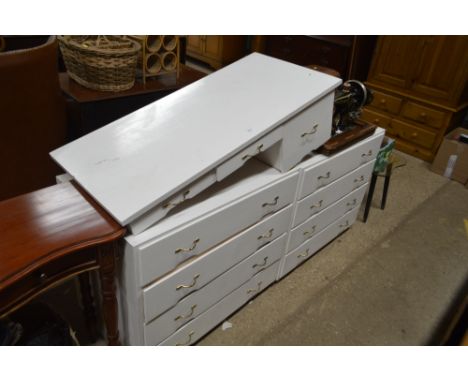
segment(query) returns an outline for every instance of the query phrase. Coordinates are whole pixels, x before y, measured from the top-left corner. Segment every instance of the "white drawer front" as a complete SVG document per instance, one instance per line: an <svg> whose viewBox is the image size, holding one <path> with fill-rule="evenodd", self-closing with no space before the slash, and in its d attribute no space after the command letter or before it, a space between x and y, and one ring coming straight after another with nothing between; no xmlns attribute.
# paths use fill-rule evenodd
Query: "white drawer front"
<svg viewBox="0 0 468 382"><path fill-rule="evenodd" d="M371 161L332 183L301 200L297 202L293 225L294 228L315 214L323 210L331 204L335 202L349 193L363 185L369 181L375 161Z"/></svg>
<svg viewBox="0 0 468 382"><path fill-rule="evenodd" d="M173 333L179 328L191 320L197 317L224 297L249 280L257 273L267 268L276 262L284 255L284 251L287 234L283 234L281 237L264 247L211 282L201 289L191 294L182 300L174 307L162 315L145 326L145 344L158 344Z"/></svg>
<svg viewBox="0 0 468 382"><path fill-rule="evenodd" d="M155 207L130 223L128 226L133 234L137 234L143 231L150 226L163 218L168 214L170 210L174 208L188 199L192 198L200 193L216 182L216 176L215 172L211 172L192 184L184 190L171 197L171 199Z"/></svg>
<svg viewBox="0 0 468 382"><path fill-rule="evenodd" d="M295 196L298 177L298 173L294 172L277 182L242 198L195 221L141 246L137 250L140 281L140 286L144 286L175 268L179 264L194 256L202 253L231 236L260 220L267 215L279 210L292 202Z"/></svg>
<svg viewBox="0 0 468 382"><path fill-rule="evenodd" d="M292 213L292 206L287 207L219 245L160 279L143 290L144 312L145 322L149 321L173 306L185 296L201 288L213 279L252 254L267 243L274 240L288 230Z"/></svg>
<svg viewBox="0 0 468 382"><path fill-rule="evenodd" d="M161 345L171 346L178 345L190 345L194 343L243 305L255 296L269 285L274 282L278 269L279 262L277 262L266 269L258 273L246 283L228 295L216 304L195 319L189 322L168 338L159 344Z"/></svg>
<svg viewBox="0 0 468 382"><path fill-rule="evenodd" d="M331 133L334 93L330 93L314 104L297 114L282 125L282 129L283 137L281 145L270 151L261 154L260 157L263 161L283 172L288 171L303 159L302 158L326 142L330 137Z"/></svg>
<svg viewBox="0 0 468 382"><path fill-rule="evenodd" d="M303 111L287 122L283 126L283 132L284 136L282 146L283 155L282 158L282 171L287 171L300 162L303 157L319 147L329 139L331 135L334 93L331 93L307 109Z"/></svg>
<svg viewBox="0 0 468 382"><path fill-rule="evenodd" d="M345 174L358 167L375 159L380 147L381 142L383 138L383 132L372 136L367 139L357 143L351 147L309 168L305 168L303 185L298 197L301 199L318 189L328 184L341 177Z"/></svg>
<svg viewBox="0 0 468 382"><path fill-rule="evenodd" d="M281 127L278 127L264 137L240 152L220 165L216 169L216 176L218 181L220 181L226 177L245 164L251 158L258 155L268 149L272 146L277 142L281 140L282 136Z"/></svg>
<svg viewBox="0 0 468 382"><path fill-rule="evenodd" d="M280 272L280 278L287 274L301 263L313 255L321 248L354 223L357 217L360 208L355 208L350 211L323 230L294 250L285 256L283 268Z"/></svg>
<svg viewBox="0 0 468 382"><path fill-rule="evenodd" d="M331 205L319 213L314 215L303 223L298 226L291 231L287 251L289 252L296 248L304 242L312 237L336 220L344 215L349 211L360 206L368 185L368 182L352 192Z"/></svg>

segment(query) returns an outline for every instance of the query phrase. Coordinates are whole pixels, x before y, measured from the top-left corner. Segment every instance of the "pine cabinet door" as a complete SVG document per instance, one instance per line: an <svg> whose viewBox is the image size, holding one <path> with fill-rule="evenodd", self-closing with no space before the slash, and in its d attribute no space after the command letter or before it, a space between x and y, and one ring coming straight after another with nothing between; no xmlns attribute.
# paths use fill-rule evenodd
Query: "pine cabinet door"
<svg viewBox="0 0 468 382"><path fill-rule="evenodd" d="M195 35L189 35L191 36L187 36L187 50L196 53L200 54L203 53L203 36Z"/></svg>
<svg viewBox="0 0 468 382"><path fill-rule="evenodd" d="M369 77L371 81L373 80L405 89L410 87L415 67L414 63L418 58L417 48L419 47L418 40L421 37L415 36L384 36L379 38L378 45L375 54Z"/></svg>
<svg viewBox="0 0 468 382"><path fill-rule="evenodd" d="M204 49L204 55L207 57L215 59L220 60L222 56L222 36L210 35L206 35L208 36L204 36L203 35L205 44Z"/></svg>
<svg viewBox="0 0 468 382"><path fill-rule="evenodd" d="M425 36L421 42L421 55L419 58L419 67L415 76L412 82L411 90L415 93L435 99L440 100L444 100L456 104L465 84L466 80L468 63L468 36Z"/></svg>

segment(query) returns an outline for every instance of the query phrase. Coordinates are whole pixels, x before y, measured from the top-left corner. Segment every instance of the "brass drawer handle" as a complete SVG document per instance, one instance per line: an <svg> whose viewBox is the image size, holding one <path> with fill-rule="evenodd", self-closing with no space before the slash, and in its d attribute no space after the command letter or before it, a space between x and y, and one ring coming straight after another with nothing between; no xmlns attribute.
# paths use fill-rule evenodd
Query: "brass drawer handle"
<svg viewBox="0 0 468 382"><path fill-rule="evenodd" d="M267 238L271 238L273 234L274 230L273 228L269 230L268 233L258 236L257 239L260 240Z"/></svg>
<svg viewBox="0 0 468 382"><path fill-rule="evenodd" d="M187 197L190 192L190 190L186 190L183 194L182 196L182 200L181 200L177 202L168 202L166 203L162 206L164 209L170 207L170 206L174 207L185 201Z"/></svg>
<svg viewBox="0 0 468 382"><path fill-rule="evenodd" d="M316 133L317 132L318 124L316 124L311 128L313 129L309 131L301 134L301 138L302 138L308 135L312 135Z"/></svg>
<svg viewBox="0 0 468 382"><path fill-rule="evenodd" d="M348 207L352 207L356 206L357 203L357 199L353 199L353 201L351 202L349 202L345 205Z"/></svg>
<svg viewBox="0 0 468 382"><path fill-rule="evenodd" d="M317 178L318 180L322 179L326 179L330 178L331 173L330 172L329 170L325 175L318 176Z"/></svg>
<svg viewBox="0 0 468 382"><path fill-rule="evenodd" d="M371 157L373 155L373 151L371 150L369 150L367 154L365 153L361 154L361 156L362 158L367 157Z"/></svg>
<svg viewBox="0 0 468 382"><path fill-rule="evenodd" d="M274 206L277 205L279 198L279 196L276 196L273 201L274 202L266 202L262 204L262 207L270 206Z"/></svg>
<svg viewBox="0 0 468 382"><path fill-rule="evenodd" d="M246 160L251 158L260 153L261 153L261 151L264 145L262 144L261 144L257 146L257 152L253 154L247 154L245 155L240 159L245 160Z"/></svg>
<svg viewBox="0 0 468 382"><path fill-rule="evenodd" d="M200 240L199 238L196 238L193 242L190 248L177 248L175 251L176 255L177 254L181 252L189 252L195 249Z"/></svg>
<svg viewBox="0 0 468 382"><path fill-rule="evenodd" d="M304 253L297 255L297 258L301 258L308 257L309 255L309 249L307 249Z"/></svg>
<svg viewBox="0 0 468 382"><path fill-rule="evenodd" d="M420 118L424 120L425 118L426 120L427 114L425 112L421 112L420 114Z"/></svg>
<svg viewBox="0 0 468 382"><path fill-rule="evenodd" d="M191 288L195 286L199 277L200 277L200 274L197 274L193 279L191 284L187 285L178 285L176 288L176 290L185 289Z"/></svg>
<svg viewBox="0 0 468 382"><path fill-rule="evenodd" d="M314 226L312 226L310 231L304 231L303 234L305 236L309 236L313 234L314 232L315 234L316 226L315 224Z"/></svg>
<svg viewBox="0 0 468 382"><path fill-rule="evenodd" d="M189 318L193 315L194 311L197 306L197 304L193 305L191 307L190 313L185 316L181 315L177 316L174 320L175 321L177 321L181 319L185 319Z"/></svg>
<svg viewBox="0 0 468 382"><path fill-rule="evenodd" d="M262 283L262 281L261 281L257 283L257 288L255 289L249 289L247 290L247 294L254 293L258 293L260 291Z"/></svg>
<svg viewBox="0 0 468 382"><path fill-rule="evenodd" d="M380 98L380 102L383 106L384 105L386 104L386 100L382 98L381 100Z"/></svg>
<svg viewBox="0 0 468 382"><path fill-rule="evenodd" d="M418 135L418 133L414 132L411 134L411 137L416 138Z"/></svg>
<svg viewBox="0 0 468 382"><path fill-rule="evenodd" d="M349 222L350 221L346 220L345 224L340 224L339 226L340 228L344 228L349 227Z"/></svg>
<svg viewBox="0 0 468 382"><path fill-rule="evenodd" d="M354 183L356 183L364 181L364 179L365 179L363 175L361 175L361 176L355 179L354 178Z"/></svg>
<svg viewBox="0 0 468 382"><path fill-rule="evenodd" d="M265 257L263 263L261 264L257 264L257 263L252 266L252 268L261 267L262 267L266 266L268 258L268 257L269 256Z"/></svg>
<svg viewBox="0 0 468 382"><path fill-rule="evenodd" d="M195 333L196 332L193 331L189 332L189 337L187 341L183 343L176 343L175 347L176 346L185 346L189 345L192 339L192 337Z"/></svg>
<svg viewBox="0 0 468 382"><path fill-rule="evenodd" d="M310 209L319 208L322 206L323 200L318 201L320 202L314 204L310 206Z"/></svg>

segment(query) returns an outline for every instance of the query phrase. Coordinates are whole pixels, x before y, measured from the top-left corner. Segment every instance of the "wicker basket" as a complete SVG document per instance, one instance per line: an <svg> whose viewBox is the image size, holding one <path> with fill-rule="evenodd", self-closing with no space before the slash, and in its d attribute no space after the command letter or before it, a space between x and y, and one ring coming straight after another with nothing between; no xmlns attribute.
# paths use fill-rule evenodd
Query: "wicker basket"
<svg viewBox="0 0 468 382"><path fill-rule="evenodd" d="M129 89L134 85L135 79L138 54L141 48L138 42L123 37L113 36L58 36L59 44L69 76L78 83L88 88L104 91L121 91Z"/></svg>

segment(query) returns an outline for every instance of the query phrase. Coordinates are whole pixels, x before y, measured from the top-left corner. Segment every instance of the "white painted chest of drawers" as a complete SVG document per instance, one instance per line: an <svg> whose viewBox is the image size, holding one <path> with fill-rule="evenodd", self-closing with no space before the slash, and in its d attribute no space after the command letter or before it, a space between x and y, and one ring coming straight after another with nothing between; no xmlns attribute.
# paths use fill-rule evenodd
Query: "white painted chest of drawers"
<svg viewBox="0 0 468 382"><path fill-rule="evenodd" d="M354 223L384 134L379 128L374 135L331 157L316 155L288 172L281 173L255 159L212 189L194 198L188 207L173 211L166 219L141 234L127 236L123 268L122 303L125 339L128 344L163 345L192 344L266 287L285 275Z"/></svg>
<svg viewBox="0 0 468 382"><path fill-rule="evenodd" d="M374 135L329 158L319 154L302 161L330 137L334 90L342 82L333 77L258 54L252 55L51 153L54 159L110 213L132 232L125 238L119 283L121 331L124 343L135 345L175 345L192 344L237 309L272 283L281 278L347 228L355 221L384 132L379 128Z"/></svg>

